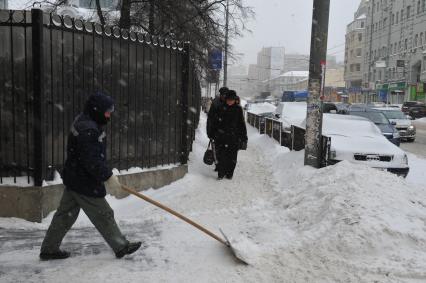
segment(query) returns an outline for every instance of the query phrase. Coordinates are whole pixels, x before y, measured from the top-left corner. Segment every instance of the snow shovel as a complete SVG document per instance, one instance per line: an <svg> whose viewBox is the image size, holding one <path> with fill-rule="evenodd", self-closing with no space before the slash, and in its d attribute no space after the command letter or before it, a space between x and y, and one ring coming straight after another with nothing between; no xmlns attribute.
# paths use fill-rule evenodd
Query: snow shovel
<svg viewBox="0 0 426 283"><path fill-rule="evenodd" d="M127 186L122 184L122 189L127 192L140 198L156 206L177 217L203 232L216 240L227 247L233 256L240 262L248 266L248 262L242 258L242 257L232 245L221 229L220 231L225 239L223 239L217 235L210 231L188 218L177 212L158 202L146 196Z"/></svg>

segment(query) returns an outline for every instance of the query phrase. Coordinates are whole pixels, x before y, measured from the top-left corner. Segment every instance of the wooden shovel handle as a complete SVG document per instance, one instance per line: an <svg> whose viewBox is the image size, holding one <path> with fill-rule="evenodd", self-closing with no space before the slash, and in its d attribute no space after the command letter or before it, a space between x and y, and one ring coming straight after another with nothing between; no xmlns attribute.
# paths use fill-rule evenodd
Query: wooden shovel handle
<svg viewBox="0 0 426 283"><path fill-rule="evenodd" d="M122 184L122 189L133 195L134 195L170 213L191 225L201 231L218 241L223 244L227 246L229 246L229 244L224 240L220 237L205 228L188 218L177 212L158 202L140 193L135 190L130 188L127 186Z"/></svg>

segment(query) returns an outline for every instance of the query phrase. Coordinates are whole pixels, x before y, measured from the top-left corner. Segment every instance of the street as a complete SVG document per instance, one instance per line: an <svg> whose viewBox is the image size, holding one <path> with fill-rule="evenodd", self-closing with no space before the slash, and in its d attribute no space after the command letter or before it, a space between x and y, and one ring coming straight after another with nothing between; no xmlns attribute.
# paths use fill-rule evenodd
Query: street
<svg viewBox="0 0 426 283"><path fill-rule="evenodd" d="M413 123L416 127L416 138L415 142L409 143L411 142L405 142L401 143L401 148L406 151L408 152L416 155L423 158L426 158L426 123L417 122L413 121L415 122Z"/></svg>

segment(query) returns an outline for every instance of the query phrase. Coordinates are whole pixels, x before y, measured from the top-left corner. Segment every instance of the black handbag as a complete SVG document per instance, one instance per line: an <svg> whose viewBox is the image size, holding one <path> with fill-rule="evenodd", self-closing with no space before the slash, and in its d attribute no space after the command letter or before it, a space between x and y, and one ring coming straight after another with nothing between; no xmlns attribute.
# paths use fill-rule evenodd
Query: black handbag
<svg viewBox="0 0 426 283"><path fill-rule="evenodd" d="M247 141L240 141L239 148L241 150L247 150Z"/></svg>
<svg viewBox="0 0 426 283"><path fill-rule="evenodd" d="M210 141L207 149L204 155L203 160L205 164L209 165L213 165L214 161L215 163L215 158L213 149L212 142Z"/></svg>

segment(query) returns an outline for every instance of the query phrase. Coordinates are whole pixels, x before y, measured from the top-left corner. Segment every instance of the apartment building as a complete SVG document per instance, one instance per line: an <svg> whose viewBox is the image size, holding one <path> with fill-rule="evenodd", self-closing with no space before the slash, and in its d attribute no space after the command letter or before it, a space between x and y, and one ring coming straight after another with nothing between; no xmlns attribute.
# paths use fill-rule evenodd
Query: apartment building
<svg viewBox="0 0 426 283"><path fill-rule="evenodd" d="M401 103L405 100L412 100L425 101L426 65L426 0L368 0L367 5L367 14L365 34L363 64L363 84L381 100L393 103Z"/></svg>

